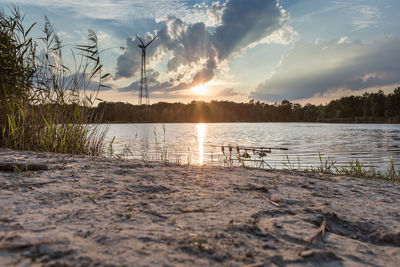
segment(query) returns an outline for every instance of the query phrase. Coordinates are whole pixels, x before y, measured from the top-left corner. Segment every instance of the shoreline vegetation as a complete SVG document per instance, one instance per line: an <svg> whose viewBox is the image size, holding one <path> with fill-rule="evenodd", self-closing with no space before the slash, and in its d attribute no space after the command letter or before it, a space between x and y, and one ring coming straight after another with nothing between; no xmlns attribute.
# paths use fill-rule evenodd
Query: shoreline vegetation
<svg viewBox="0 0 400 267"><path fill-rule="evenodd" d="M395 162L392 158L387 164L387 166L378 166L356 159L350 161L345 163L338 163L328 155L324 156L320 153L315 156L319 159L319 164L315 166L307 166L302 163L300 156L291 159L286 153L284 161L283 159L281 163L282 168L272 167L268 162L267 154L263 152L265 150L256 148L248 151L256 151L256 155L250 155L247 150L244 150L237 146L215 146L214 152L208 156L211 158L211 162L205 160L204 166L240 167L259 169L278 171L289 171L303 173L315 173L354 177L386 180L396 182L400 182L400 162ZM116 152L113 146L116 137L110 142L104 156L117 159L129 159L140 160L144 162L152 161L159 162L172 163L182 165L197 165L192 163L193 152L188 146L188 151L186 157L186 161L182 160L183 156L172 153L165 143L165 136L163 141L159 142L155 135L155 150L152 154L147 151L141 151L139 155L135 155L126 144L120 153ZM222 153L218 153L218 149L222 149ZM259 153L263 153L261 158ZM226 153L223 152L225 147Z"/></svg>

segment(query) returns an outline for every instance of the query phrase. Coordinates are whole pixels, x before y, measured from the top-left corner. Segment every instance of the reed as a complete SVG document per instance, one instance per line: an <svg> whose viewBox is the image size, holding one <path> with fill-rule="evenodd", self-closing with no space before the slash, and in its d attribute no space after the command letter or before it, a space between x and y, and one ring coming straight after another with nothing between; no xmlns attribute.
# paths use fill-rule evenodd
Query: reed
<svg viewBox="0 0 400 267"><path fill-rule="evenodd" d="M107 128L93 123L100 120L93 112L92 108L100 88L106 86L102 83L110 74L102 74L102 67L100 61L97 36L94 32L89 30L88 45L79 45L72 48L72 56L75 64L71 69L64 65L63 58L63 46L52 25L46 16L41 38L34 39L29 35L36 23L25 29L23 25L24 16L15 5L11 10L11 16L0 12L0 130L0 146L23 150L34 150L76 154L99 155L103 153L103 142Z"/></svg>
<svg viewBox="0 0 400 267"><path fill-rule="evenodd" d="M168 161L168 157L169 157L168 153L168 149L166 145L166 129L165 124L162 124L163 138L161 142L158 138L157 131L156 127L153 128L154 141L155 145L155 150L156 148L155 154L156 160L164 161Z"/></svg>

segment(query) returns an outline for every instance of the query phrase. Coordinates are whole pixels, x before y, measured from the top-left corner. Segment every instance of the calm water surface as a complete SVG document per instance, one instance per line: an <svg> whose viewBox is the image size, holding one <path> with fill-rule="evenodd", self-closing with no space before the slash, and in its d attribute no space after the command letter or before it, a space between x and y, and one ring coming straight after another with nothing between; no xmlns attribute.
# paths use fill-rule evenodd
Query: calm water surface
<svg viewBox="0 0 400 267"><path fill-rule="evenodd" d="M114 153L136 158L151 160L165 158L172 162L196 164L209 164L226 165L228 156L227 150L223 155L220 145L232 145L234 154L237 146L254 146L258 147L287 148L287 151L275 150L264 159L272 168L284 168L288 163L286 154L293 166L302 168L320 165L319 152L324 158L328 156L339 165L357 159L369 165L373 165L382 168L386 167L391 159L400 163L400 125L380 124L332 124L310 123L203 123L197 124L185 123L183 124L110 124L106 140L107 144L115 137L113 144ZM249 165L260 165L259 157L249 152L250 159ZM231 157L236 159L236 154Z"/></svg>

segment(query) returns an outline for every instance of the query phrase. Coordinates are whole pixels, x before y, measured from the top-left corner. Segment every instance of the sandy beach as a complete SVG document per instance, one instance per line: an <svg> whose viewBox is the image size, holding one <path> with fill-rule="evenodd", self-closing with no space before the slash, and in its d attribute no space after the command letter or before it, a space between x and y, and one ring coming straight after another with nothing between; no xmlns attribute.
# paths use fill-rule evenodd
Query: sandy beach
<svg viewBox="0 0 400 267"><path fill-rule="evenodd" d="M271 171L233 167L181 166L169 163L114 159L33 152L21 152L0 148L0 163L39 164L36 171L0 171L0 266L7 266L230 266L400 266L400 184L388 181L334 176L320 174Z"/></svg>

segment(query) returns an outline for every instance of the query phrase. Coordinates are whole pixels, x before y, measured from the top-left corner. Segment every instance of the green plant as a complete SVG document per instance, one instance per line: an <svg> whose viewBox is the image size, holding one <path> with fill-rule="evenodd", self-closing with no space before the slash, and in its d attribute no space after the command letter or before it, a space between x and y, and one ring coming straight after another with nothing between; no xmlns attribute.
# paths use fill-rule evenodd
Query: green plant
<svg viewBox="0 0 400 267"><path fill-rule="evenodd" d="M319 161L320 161L320 165L321 166L317 167L317 171L323 173L327 173L329 174L334 173L335 169L335 167L336 161L332 161L330 157L329 156L325 159L324 160L321 154L322 153L318 153Z"/></svg>
<svg viewBox="0 0 400 267"><path fill-rule="evenodd" d="M25 30L23 24L24 17L15 6L11 11L11 15L0 13L0 124L1 133L0 138L0 146L25 150L37 150L76 154L101 155L103 150L103 142L107 128L91 123L99 121L92 109L95 99L100 88L106 86L102 83L110 74L102 74L102 66L100 62L100 52L97 44L98 40L96 34L90 30L88 36L89 44L75 46L72 50L72 57L75 63L73 70L63 64L63 46L49 20L45 17L43 36L34 40L29 34L35 25L33 24Z"/></svg>
<svg viewBox="0 0 400 267"><path fill-rule="evenodd" d="M115 135L110 142L108 146L108 156L110 157L114 157L115 153L113 147L113 146L115 139Z"/></svg>
<svg viewBox="0 0 400 267"><path fill-rule="evenodd" d="M296 169L294 165L295 164L292 164L290 160L288 155L286 153L285 157L287 162L284 162L282 163L284 167L284 169L290 170L292 171Z"/></svg>
<svg viewBox="0 0 400 267"><path fill-rule="evenodd" d="M393 159L391 159L390 162L389 167L383 175L384 178L390 180L396 181L400 181L400 163L399 161L398 165L396 169L396 165Z"/></svg>

